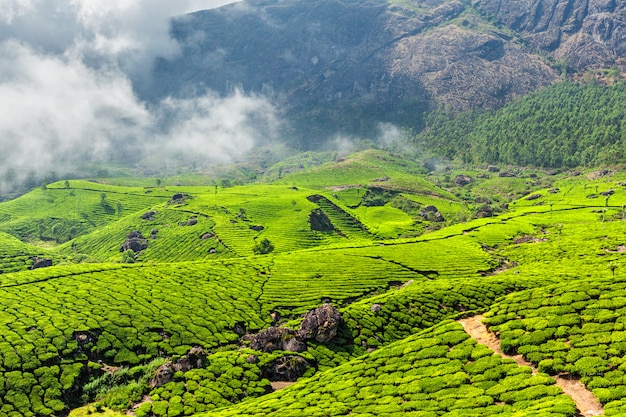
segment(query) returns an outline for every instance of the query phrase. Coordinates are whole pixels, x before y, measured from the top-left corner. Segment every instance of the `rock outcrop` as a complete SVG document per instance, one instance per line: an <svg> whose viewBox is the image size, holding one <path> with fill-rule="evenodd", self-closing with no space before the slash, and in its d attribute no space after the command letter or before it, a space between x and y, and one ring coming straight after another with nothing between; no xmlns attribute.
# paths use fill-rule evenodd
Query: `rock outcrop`
<svg viewBox="0 0 626 417"><path fill-rule="evenodd" d="M306 313L297 334L302 340L314 340L320 343L326 343L330 341L337 335L339 328L343 323L343 319L340 312L336 308L330 304L325 304L317 308Z"/></svg>
<svg viewBox="0 0 626 417"><path fill-rule="evenodd" d="M166 384L172 380L174 373L173 367L171 362L168 362L158 368L150 382L151 388L155 388Z"/></svg>
<svg viewBox="0 0 626 417"><path fill-rule="evenodd" d="M154 216L158 213L157 212L153 210L149 210L151 211L146 212L141 215L141 219L146 220L152 221L154 220Z"/></svg>
<svg viewBox="0 0 626 417"><path fill-rule="evenodd" d="M464 186L469 184L473 182L473 178L471 176L465 175L460 174L455 177L455 183L460 186Z"/></svg>
<svg viewBox="0 0 626 417"><path fill-rule="evenodd" d="M436 222L441 222L445 221L445 219L438 209L435 206L429 205L420 210L420 216L426 220Z"/></svg>
<svg viewBox="0 0 626 417"><path fill-rule="evenodd" d="M288 328L277 326L273 326L252 335L245 335L241 340L249 340L251 349L266 352L272 352L278 350L296 352L301 352L307 349L307 341L314 341L318 343L327 343L333 340L339 332L341 326L344 322L340 312L333 306L329 304L325 304L306 313L300 326L297 331Z"/></svg>
<svg viewBox="0 0 626 417"><path fill-rule="evenodd" d="M176 372L186 372L194 369L203 368L207 355L203 348L196 346L189 351L186 355L174 362L169 361L158 368L150 383L151 387L153 388L164 385L172 380L173 376Z"/></svg>
<svg viewBox="0 0 626 417"><path fill-rule="evenodd" d="M274 360L264 367L263 376L271 381L295 381L304 374L311 364L302 357L294 355L287 355Z"/></svg>
<svg viewBox="0 0 626 417"><path fill-rule="evenodd" d="M255 350L266 352L271 352L278 350L302 351L306 348L304 347L298 350L292 349L300 346L291 342L296 336L296 331L282 327L270 327L252 336L251 343L251 348Z"/></svg>
<svg viewBox="0 0 626 417"><path fill-rule="evenodd" d="M518 32L534 47L549 53L556 59L564 60L569 65L578 70L607 67L614 65L620 66L622 71L626 71L626 7L626 2L611 0L475 0L475 5L482 10L494 16L505 25Z"/></svg>
<svg viewBox="0 0 626 417"><path fill-rule="evenodd" d="M49 267L53 266L53 262L52 259L35 257L31 260L33 260L33 264L31 267L32 270L42 268Z"/></svg>
<svg viewBox="0 0 626 417"><path fill-rule="evenodd" d="M120 247L120 252L124 252L128 250L131 250L137 253L148 248L148 240L143 236L141 232L137 231L131 231L127 236L126 240Z"/></svg>

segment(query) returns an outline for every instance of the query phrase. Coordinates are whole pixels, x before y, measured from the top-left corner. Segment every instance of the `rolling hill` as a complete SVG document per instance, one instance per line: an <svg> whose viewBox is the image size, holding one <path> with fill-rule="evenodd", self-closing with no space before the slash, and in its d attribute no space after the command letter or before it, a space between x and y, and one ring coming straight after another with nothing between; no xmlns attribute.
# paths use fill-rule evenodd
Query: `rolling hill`
<svg viewBox="0 0 626 417"><path fill-rule="evenodd" d="M299 172L283 172L272 181L233 187L180 186L134 187L86 181L57 182L0 205L3 272L0 276L0 416L115 415L129 410L137 416L230 415L413 415L420 416L537 415L566 416L587 415L586 404L561 385L564 380L574 381L609 415L624 415L622 317L625 175L610 170L575 176L493 166L468 170L458 167L427 174L410 160L371 149ZM43 240L26 227L30 210L33 223L72 221L77 236L55 235ZM483 323L491 344L467 330L468 321ZM51 260L52 266L34 268L34 257ZM123 207L109 213L104 206Z"/></svg>

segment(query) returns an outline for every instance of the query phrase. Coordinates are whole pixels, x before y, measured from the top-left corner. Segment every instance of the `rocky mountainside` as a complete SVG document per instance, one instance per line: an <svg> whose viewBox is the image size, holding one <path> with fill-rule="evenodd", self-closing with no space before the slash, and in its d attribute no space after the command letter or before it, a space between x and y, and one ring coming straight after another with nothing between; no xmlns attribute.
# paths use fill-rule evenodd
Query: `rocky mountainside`
<svg viewBox="0 0 626 417"><path fill-rule="evenodd" d="M426 111L441 104L460 110L484 107L498 107L510 100L558 80L558 73L537 50L553 53L556 58L566 56L575 67L583 69L595 63L609 66L621 54L619 38L621 7L614 4L592 5L593 1L573 0L538 1L478 0L474 3L452 0L366 0L248 0L216 9L199 12L174 20L172 31L182 46L182 53L176 60L159 60L154 71L157 84L143 94L152 98L192 95L209 88L224 95L236 89L270 97L284 113L286 124L283 134L304 148L313 148L336 134L355 134L374 138L382 122L421 128Z"/></svg>
<svg viewBox="0 0 626 417"><path fill-rule="evenodd" d="M551 54L555 58L564 60L571 66L577 70L608 67L616 65L624 71L626 65L626 2L619 0L476 0L475 5L486 12L491 14L509 28L520 33L534 47Z"/></svg>

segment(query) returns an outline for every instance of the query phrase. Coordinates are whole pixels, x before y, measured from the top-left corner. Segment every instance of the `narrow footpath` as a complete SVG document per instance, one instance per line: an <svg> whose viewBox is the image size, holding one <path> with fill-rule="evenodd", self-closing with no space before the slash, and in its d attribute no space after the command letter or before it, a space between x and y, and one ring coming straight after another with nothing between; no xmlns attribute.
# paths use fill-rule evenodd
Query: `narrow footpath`
<svg viewBox="0 0 626 417"><path fill-rule="evenodd" d="M558 375L552 376L555 380L557 385L563 390L565 394L571 397L575 403L581 415L585 417L599 416L604 414L603 407L594 394L590 391L577 379L571 379ZM536 367L531 363L525 360L522 355L517 355L513 356L505 354L501 349L500 344L500 340L491 332L487 328L482 322L483 316L479 315L470 318L459 320L459 322L467 333L479 343L488 347L496 353L506 358L512 359L521 366L529 366L533 371L533 375L537 373Z"/></svg>

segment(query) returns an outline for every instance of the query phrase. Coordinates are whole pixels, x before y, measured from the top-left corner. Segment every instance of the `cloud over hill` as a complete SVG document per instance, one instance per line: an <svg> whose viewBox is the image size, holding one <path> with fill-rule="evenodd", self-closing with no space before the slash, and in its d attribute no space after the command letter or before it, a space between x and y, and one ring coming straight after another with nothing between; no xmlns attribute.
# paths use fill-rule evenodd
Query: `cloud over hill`
<svg viewBox="0 0 626 417"><path fill-rule="evenodd" d="M0 5L0 158L0 190L30 178L43 176L53 170L60 174L78 171L77 164L88 162L136 162L143 159L159 164L172 159L210 163L231 160L251 148L260 137L270 136L277 123L273 105L262 96L250 96L238 91L220 96L211 91L198 91L194 98L182 99L165 98L155 103L145 103L136 94L137 84L150 81L151 68L156 57L170 58L180 53L179 45L170 35L170 17L195 10L220 6L231 1L217 0L171 2L167 1L89 1L11 0Z"/></svg>

